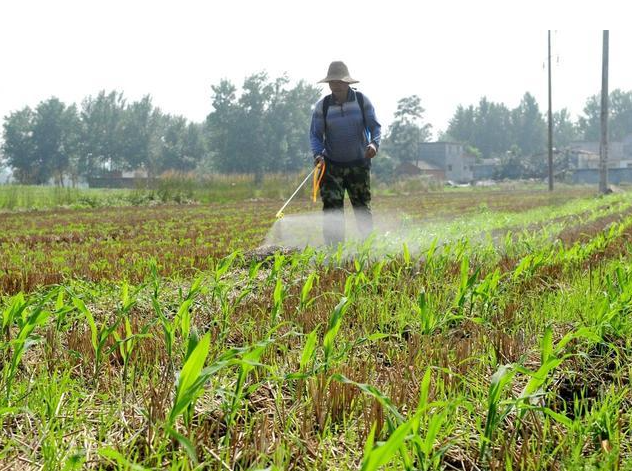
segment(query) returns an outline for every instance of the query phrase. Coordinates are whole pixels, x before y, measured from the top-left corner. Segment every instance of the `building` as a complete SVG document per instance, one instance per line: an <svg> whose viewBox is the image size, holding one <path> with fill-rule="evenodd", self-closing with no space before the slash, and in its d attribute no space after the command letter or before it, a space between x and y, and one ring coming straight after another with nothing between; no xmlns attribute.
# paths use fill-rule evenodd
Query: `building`
<svg viewBox="0 0 632 471"><path fill-rule="evenodd" d="M571 160L575 165L576 169L573 175L573 182L578 183L599 183L600 142L587 141L577 141L570 144L570 150ZM620 141L612 141L608 143L608 160L607 164L608 172L608 179L611 183L618 184L626 182L632 182L632 134L630 134Z"/></svg>
<svg viewBox="0 0 632 471"><path fill-rule="evenodd" d="M144 169L138 169L127 171L113 170L105 173L101 176L97 177L88 177L88 185L92 188L126 188L130 189L150 187L154 183L154 179L148 177L148 172Z"/></svg>
<svg viewBox="0 0 632 471"><path fill-rule="evenodd" d="M427 176L433 179L440 180L445 180L446 176L444 170L436 166L421 160L417 161L400 163L395 169L395 173L400 176Z"/></svg>
<svg viewBox="0 0 632 471"><path fill-rule="evenodd" d="M463 144L452 142L428 142L420 144L419 152L419 160L444 172L445 179L460 183L472 182L474 180L473 169L475 162L475 157L467 152Z"/></svg>

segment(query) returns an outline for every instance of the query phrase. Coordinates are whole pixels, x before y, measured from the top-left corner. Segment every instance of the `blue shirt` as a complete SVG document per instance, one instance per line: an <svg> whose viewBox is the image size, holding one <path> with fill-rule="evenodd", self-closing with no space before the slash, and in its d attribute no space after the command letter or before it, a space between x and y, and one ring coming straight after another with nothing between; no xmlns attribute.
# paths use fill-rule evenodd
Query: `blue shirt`
<svg viewBox="0 0 632 471"><path fill-rule="evenodd" d="M374 108L368 97L364 96L364 106L367 129L364 129L364 125L361 110L356 98L356 93L353 89L349 88L347 99L343 104L337 104L332 96L327 113L327 123L326 128L323 116L323 98L316 104L312 116L310 131L310 138L311 148L314 156L321 154L330 162L336 165L345 166L352 166L361 165L370 166L370 160L364 157L366 149L369 143L373 143L377 149L380 143L381 135L381 126L377 120Z"/></svg>

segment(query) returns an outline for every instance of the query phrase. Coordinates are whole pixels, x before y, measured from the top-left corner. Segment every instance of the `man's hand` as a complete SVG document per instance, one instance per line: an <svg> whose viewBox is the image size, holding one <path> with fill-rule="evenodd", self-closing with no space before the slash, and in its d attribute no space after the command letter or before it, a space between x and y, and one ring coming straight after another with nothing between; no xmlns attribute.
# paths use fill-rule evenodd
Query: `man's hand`
<svg viewBox="0 0 632 471"><path fill-rule="evenodd" d="M314 157L314 166L320 165L319 164L324 162L324 156L320 154Z"/></svg>
<svg viewBox="0 0 632 471"><path fill-rule="evenodd" d="M365 151L365 158L371 159L374 158L377 153L377 150L374 144L372 143L370 143L367 147Z"/></svg>

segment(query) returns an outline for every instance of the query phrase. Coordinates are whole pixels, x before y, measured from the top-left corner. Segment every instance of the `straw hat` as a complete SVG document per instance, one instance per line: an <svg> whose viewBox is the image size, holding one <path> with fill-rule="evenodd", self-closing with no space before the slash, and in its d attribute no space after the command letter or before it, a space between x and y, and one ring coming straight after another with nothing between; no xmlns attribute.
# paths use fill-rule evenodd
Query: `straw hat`
<svg viewBox="0 0 632 471"><path fill-rule="evenodd" d="M350 77L349 71L346 65L341 61L335 61L330 64L327 75L328 76L318 82L319 83L327 83L331 81L341 81L345 82L349 84L358 83L358 81Z"/></svg>

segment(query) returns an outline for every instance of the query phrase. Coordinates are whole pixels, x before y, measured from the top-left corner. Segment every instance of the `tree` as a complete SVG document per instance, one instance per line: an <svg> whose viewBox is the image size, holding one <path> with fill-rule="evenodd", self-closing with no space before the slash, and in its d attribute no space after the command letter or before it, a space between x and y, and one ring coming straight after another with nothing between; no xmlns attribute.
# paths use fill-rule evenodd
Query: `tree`
<svg viewBox="0 0 632 471"><path fill-rule="evenodd" d="M181 168L184 170L191 170L200 166L204 159L207 153L207 149L203 137L203 128L201 124L195 123L189 123L182 138L183 142L182 145L183 153L181 161Z"/></svg>
<svg viewBox="0 0 632 471"><path fill-rule="evenodd" d="M288 76L284 75L271 83L272 87L266 108L263 112L262 118L262 130L263 142L260 151L265 158L263 159L264 169L268 171L278 172L283 168L288 158L287 125L286 119L289 112L287 100L288 92L286 88L289 82Z"/></svg>
<svg viewBox="0 0 632 471"><path fill-rule="evenodd" d="M318 89L301 81L293 88L287 89L288 80L284 77L275 81L275 89L272 99L265 116L267 142L265 152L269 153L267 171L277 172L284 171L297 171L311 161L309 157L311 154L307 132L311 118L313 104L318 100L320 93Z"/></svg>
<svg viewBox="0 0 632 471"><path fill-rule="evenodd" d="M17 181L24 184L45 184L53 176L56 185L64 186L64 176L70 174L70 167L76 163L78 152L79 121L76 106L72 105L68 107L57 98L53 97L45 101L40 102L34 111L27 107L19 111L10 114L3 124L4 134L4 141L2 149L6 162L13 170L14 176Z"/></svg>
<svg viewBox="0 0 632 471"><path fill-rule="evenodd" d="M540 153L545 149L546 143L546 124L540 112L539 107L533 95L527 92L524 95L519 106L511 111L511 119L513 130L513 137L512 144L518 146L521 150L523 155L532 155Z"/></svg>
<svg viewBox="0 0 632 471"><path fill-rule="evenodd" d="M76 187L79 177L79 167L81 155L81 122L76 104L72 104L71 106L67 107L65 111L62 115L62 128L64 131L62 146L67 158L67 163L63 171L60 167L58 171L69 176L73 187Z"/></svg>
<svg viewBox="0 0 632 471"><path fill-rule="evenodd" d="M238 171L238 165L235 160L236 154L236 135L234 131L238 120L238 110L236 94L236 87L228 80L224 79L217 85L212 85L212 104L213 110L207 117L205 124L205 134L211 160L212 166L221 172L233 172Z"/></svg>
<svg viewBox="0 0 632 471"><path fill-rule="evenodd" d="M161 136L158 131L162 120L162 112L153 106L151 97L147 95L140 100L133 102L124 111L122 118L121 141L122 145L121 154L121 165L123 169L134 169L145 168L151 178L159 173L162 148Z"/></svg>
<svg viewBox="0 0 632 471"><path fill-rule="evenodd" d="M158 132L160 136L161 149L159 150L160 158L158 167L160 171L173 170L180 172L185 172L193 170L202 159L204 151L202 144L199 126L192 123L188 124L186 118L179 116L163 115L159 127Z"/></svg>
<svg viewBox="0 0 632 471"><path fill-rule="evenodd" d="M475 108L471 105L466 108L459 104L449 124L448 128L442 140L453 140L465 143L472 143L476 141L475 136L476 132L475 125Z"/></svg>
<svg viewBox="0 0 632 471"><path fill-rule="evenodd" d="M35 168L34 163L35 147L32 137L33 133L34 113L28 106L21 110L11 113L5 120L3 124L3 139L2 152L7 165L12 168L14 177L19 183L26 184L36 184L40 179L47 180L37 173L42 169Z"/></svg>
<svg viewBox="0 0 632 471"><path fill-rule="evenodd" d="M312 85L308 84L303 81L299 81L294 88L289 91L286 97L287 105L287 112L285 121L286 129L286 138L288 149L288 157L285 164L285 171L295 171L305 166L306 160L311 165L311 150L308 135L309 126L311 121L313 106L318 100L321 94L320 90Z"/></svg>
<svg viewBox="0 0 632 471"><path fill-rule="evenodd" d="M274 92L274 86L269 82L266 72L260 72L246 78L242 87L243 91L238 101L240 118L237 124L238 135L237 146L238 155L244 167L255 175L255 184L260 184L263 180L263 176L271 157L266 148L265 129L264 118Z"/></svg>
<svg viewBox="0 0 632 471"><path fill-rule="evenodd" d="M421 104L420 98L416 95L400 98L389 133L385 140L385 149L392 156L401 162L418 160L419 156L419 144L428 141L431 135L431 124L423 124L423 115L425 111Z"/></svg>
<svg viewBox="0 0 632 471"><path fill-rule="evenodd" d="M466 108L459 105L453 117L450 121L446 134L457 141L479 149L483 158L487 158L499 155L504 155L514 142L512 119L512 114L504 104L487 101L487 97L482 97L477 107L471 105ZM516 119L518 114L516 111Z"/></svg>
<svg viewBox="0 0 632 471"><path fill-rule="evenodd" d="M558 111L553 114L553 133L554 131L553 140L554 146L558 149L565 148L573 141L579 139L580 134L576 123L573 122L567 109L565 108L559 111Z"/></svg>
<svg viewBox="0 0 632 471"><path fill-rule="evenodd" d="M212 87L213 111L208 115L204 130L215 169L224 172L254 173L256 183L262 182L264 172L295 171L304 166L310 151L307 131L311 117L313 103L317 101L320 93L315 87L299 82L294 88L289 88L289 80L285 75L272 81L262 72L246 77L240 94L237 98L237 89L231 82L224 80Z"/></svg>
<svg viewBox="0 0 632 471"><path fill-rule="evenodd" d="M52 175L56 185L64 186L64 175L68 170L71 156L76 152L76 134L78 123L75 106L67 107L58 99L53 97L40 103L35 110L32 139L34 144L33 165L34 169L37 173L36 183L45 183Z"/></svg>
<svg viewBox="0 0 632 471"><path fill-rule="evenodd" d="M109 166L120 167L124 165L123 161L124 157L122 153L123 131L123 124L122 119L126 104L123 94L115 91L108 93L100 91L96 97L88 96L81 104L80 118L81 122L80 151L77 166L78 173L87 176L95 175Z"/></svg>
<svg viewBox="0 0 632 471"><path fill-rule="evenodd" d="M486 158L503 154L512 146L512 137L511 114L508 108L504 104L500 103L489 102L484 96L480 101L474 116L474 142L469 143L479 149Z"/></svg>
<svg viewBox="0 0 632 471"><path fill-rule="evenodd" d="M619 89L615 89L609 95L609 121L608 126L609 140L616 141L622 140L626 136L632 131L632 91L625 92ZM601 132L600 115L601 110L600 97L596 94L587 99L584 109L584 115L579 118L578 128L585 141L599 141Z"/></svg>

